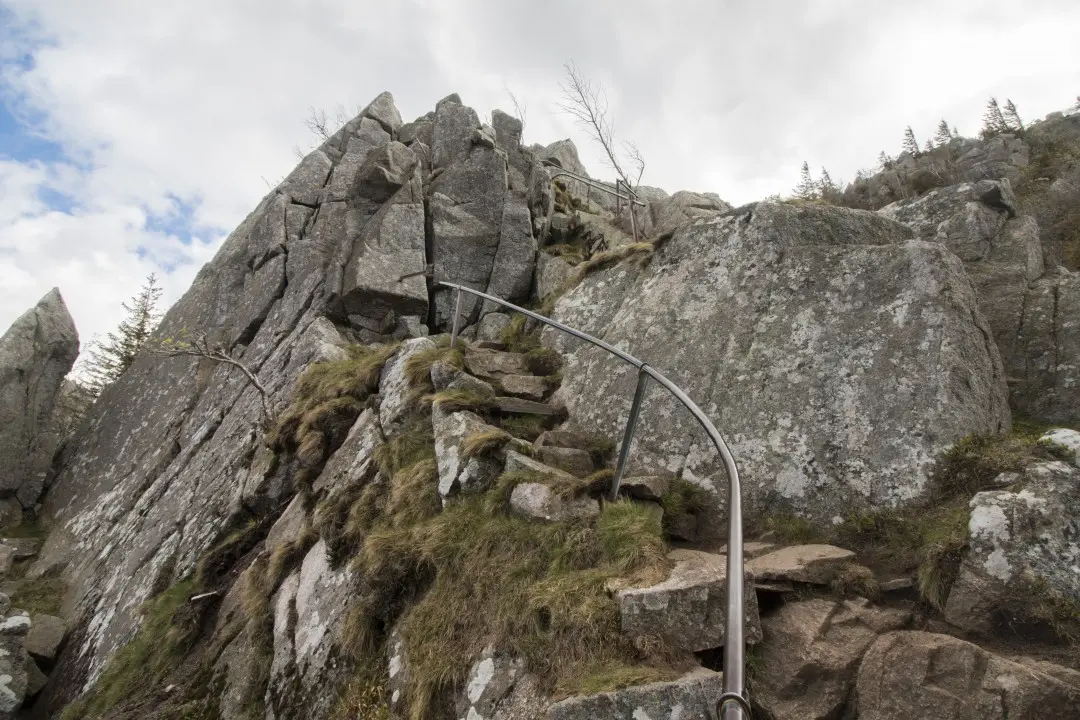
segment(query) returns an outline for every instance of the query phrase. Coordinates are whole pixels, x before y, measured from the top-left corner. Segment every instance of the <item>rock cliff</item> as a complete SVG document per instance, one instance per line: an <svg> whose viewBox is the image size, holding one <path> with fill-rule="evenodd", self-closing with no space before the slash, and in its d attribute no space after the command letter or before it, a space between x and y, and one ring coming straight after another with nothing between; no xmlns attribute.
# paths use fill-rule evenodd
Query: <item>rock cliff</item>
<svg viewBox="0 0 1080 720"><path fill-rule="evenodd" d="M627 476L615 499L609 485L636 378L632 367L485 301L462 296L459 340L447 338L457 305L444 280L533 307L654 364L701 406L728 440L744 477L748 540L744 605L751 702L762 716L902 718L932 709L943 719L1080 715L1076 565L1077 432L1012 421L1076 422L1075 273L1047 265L1038 221L1024 212L1011 187L1025 152L1010 140L975 144L962 155L981 175L873 210L766 202L735 209L714 195L640 188L634 212L590 183L570 141L523 148L519 121L495 111L490 128L454 94L407 124L386 92L307 157L235 230L154 333L189 350L142 356L103 394L56 460L39 515L45 545L27 549L3 526L11 611L0 630L12 659L0 714L31 706L34 717L285 719L296 718L710 718L722 688L721 651L726 641L725 477L693 418L656 384L647 389ZM8 489L32 506L54 449L36 437L77 349L71 322L54 292L1 339L4 401L35 464Z"/></svg>

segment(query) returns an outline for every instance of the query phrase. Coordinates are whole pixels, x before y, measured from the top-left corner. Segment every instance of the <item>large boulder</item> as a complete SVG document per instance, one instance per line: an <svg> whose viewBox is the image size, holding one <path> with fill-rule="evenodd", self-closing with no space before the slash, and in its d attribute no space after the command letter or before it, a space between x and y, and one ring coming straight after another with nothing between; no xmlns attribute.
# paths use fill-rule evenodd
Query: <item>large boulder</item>
<svg viewBox="0 0 1080 720"><path fill-rule="evenodd" d="M857 671L864 652L881 633L901 629L910 618L910 613L900 610L875 608L863 599L838 602L824 599L812 599L786 604L762 621L763 640L760 650L764 670L759 682L754 686L761 688L755 699L769 711L774 720L838 717L854 688Z"/></svg>
<svg viewBox="0 0 1080 720"><path fill-rule="evenodd" d="M33 507L40 497L58 440L52 429L52 416L58 393L64 378L71 369L78 354L79 344L76 328L58 289L53 288L32 308L21 315L0 339L0 425L4 428L0 436L0 497L15 497L26 508Z"/></svg>
<svg viewBox="0 0 1080 720"><path fill-rule="evenodd" d="M1040 587L1080 604L1080 574L1077 570L1077 561L1080 556L1080 470L1063 462L1037 463L1027 468L1015 489L980 492L971 500L970 541L957 578L951 588L945 608L945 616L948 621L967 630L991 632L996 622L1009 622L1014 616L1021 622L1030 621L1023 611Z"/></svg>
<svg viewBox="0 0 1080 720"><path fill-rule="evenodd" d="M1042 662L1007 659L990 653L973 644L948 636L915 631L899 631L880 636L867 651L859 669L856 690L856 712L860 720L906 720L915 717L931 720L1006 720L1022 718L1066 718L1080 716L1080 672Z"/></svg>
<svg viewBox="0 0 1080 720"><path fill-rule="evenodd" d="M935 458L956 439L973 432L996 432L1010 425L1001 361L960 260L940 245L914 240L908 227L864 211L761 203L679 230L640 273L629 263L595 273L558 301L554 316L652 364L685 391L712 419L740 464L747 515L787 510L827 523L857 508L896 506L925 499ZM653 382L647 389L631 455L631 472L661 468L718 490L717 505L726 494L726 481L709 440L675 397ZM559 393L575 423L618 438L624 426L637 378L632 367L598 349L546 328L542 341L569 354Z"/></svg>
<svg viewBox="0 0 1080 720"><path fill-rule="evenodd" d="M1080 311L1080 279L1068 272L1045 273L1044 252L1035 218L1017 215L1016 201L1008 179L959 184L934 190L921 197L896 202L878 211L882 215L909 225L924 240L942 243L962 259L975 288L979 304L997 342L1010 384L1012 406L1021 414L1047 422L1073 422L1080 417L1080 365L1073 360L1080 349L1080 322L1074 319Z"/></svg>

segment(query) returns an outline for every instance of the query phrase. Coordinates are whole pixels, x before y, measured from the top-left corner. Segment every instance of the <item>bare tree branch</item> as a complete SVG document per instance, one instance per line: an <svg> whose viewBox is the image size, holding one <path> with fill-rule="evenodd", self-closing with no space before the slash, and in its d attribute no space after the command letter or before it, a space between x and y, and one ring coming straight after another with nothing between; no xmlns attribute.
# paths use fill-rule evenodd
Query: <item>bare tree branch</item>
<svg viewBox="0 0 1080 720"><path fill-rule="evenodd" d="M630 142L624 142L625 151L633 168L637 168L637 175L633 187L637 187L639 185L645 169L645 162L639 150L636 145Z"/></svg>
<svg viewBox="0 0 1080 720"><path fill-rule="evenodd" d="M325 111L321 109L317 110L313 107L309 108L310 115L305 121L305 126L314 134L322 140L329 139L333 133L330 129L329 124L329 120Z"/></svg>
<svg viewBox="0 0 1080 720"><path fill-rule="evenodd" d="M260 395L263 428L268 428L272 421L272 413L266 388L262 384L255 373L241 361L233 357L221 345L211 345L205 333L192 341L167 339L154 342L146 351L148 355L160 357L195 357L225 364L240 370Z"/></svg>
<svg viewBox="0 0 1080 720"><path fill-rule="evenodd" d="M519 100L515 94L504 84L504 91L508 96L513 106L515 114L521 123L523 132L526 123L527 115L527 105Z"/></svg>
<svg viewBox="0 0 1080 720"><path fill-rule="evenodd" d="M614 137L614 124L607 114L609 109L606 95L599 83L595 85L581 74L575 64L571 61L563 65L568 75L566 84L560 84L565 99L558 106L561 110L573 117L587 129L595 140L604 148L609 164L623 182L632 188L636 185L630 182L630 178L624 170L616 152ZM637 152L637 157L632 159L643 174L644 164Z"/></svg>

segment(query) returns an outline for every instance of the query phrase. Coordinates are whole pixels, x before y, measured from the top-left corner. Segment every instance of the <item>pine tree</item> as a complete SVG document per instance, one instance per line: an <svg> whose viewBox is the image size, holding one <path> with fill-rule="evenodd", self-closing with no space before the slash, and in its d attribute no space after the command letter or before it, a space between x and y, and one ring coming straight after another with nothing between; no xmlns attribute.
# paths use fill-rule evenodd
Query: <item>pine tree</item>
<svg viewBox="0 0 1080 720"><path fill-rule="evenodd" d="M821 167L821 176L819 181L819 185L823 196L827 193L835 191L837 188L836 184L832 180L830 175L825 167Z"/></svg>
<svg viewBox="0 0 1080 720"><path fill-rule="evenodd" d="M105 341L95 339L90 349L86 370L90 390L96 398L105 387L115 381L134 361L150 336L160 319L157 305L162 292L155 274L151 273L137 295L122 305L127 315L114 332L109 332Z"/></svg>
<svg viewBox="0 0 1080 720"><path fill-rule="evenodd" d="M934 145L932 139L928 138L927 139L924 145L924 153L931 153L934 149Z"/></svg>
<svg viewBox="0 0 1080 720"><path fill-rule="evenodd" d="M1004 110L1004 120L1009 130L1024 132L1024 126L1015 105L1011 99L1007 99Z"/></svg>
<svg viewBox="0 0 1080 720"><path fill-rule="evenodd" d="M804 161L801 170L800 180L794 191L795 196L800 199L807 200L815 199L818 195L817 186L811 176L808 162Z"/></svg>
<svg viewBox="0 0 1080 720"><path fill-rule="evenodd" d="M1001 109L996 98L991 97L987 105L983 118L983 127L981 133L984 139L992 137L1008 131L1008 126Z"/></svg>
<svg viewBox="0 0 1080 720"><path fill-rule="evenodd" d="M918 157L920 153L918 143L912 129L909 125L904 132L903 151L909 153L914 157Z"/></svg>
<svg viewBox="0 0 1080 720"><path fill-rule="evenodd" d="M890 168L892 164L891 158L882 150L878 156L879 170L886 170Z"/></svg>
<svg viewBox="0 0 1080 720"><path fill-rule="evenodd" d="M953 136L950 130L948 123L943 119L942 119L937 129L934 140L939 146L948 144L951 140Z"/></svg>
<svg viewBox="0 0 1080 720"><path fill-rule="evenodd" d="M953 125L952 132L953 137L960 137L960 135L956 127L954 126Z"/></svg>

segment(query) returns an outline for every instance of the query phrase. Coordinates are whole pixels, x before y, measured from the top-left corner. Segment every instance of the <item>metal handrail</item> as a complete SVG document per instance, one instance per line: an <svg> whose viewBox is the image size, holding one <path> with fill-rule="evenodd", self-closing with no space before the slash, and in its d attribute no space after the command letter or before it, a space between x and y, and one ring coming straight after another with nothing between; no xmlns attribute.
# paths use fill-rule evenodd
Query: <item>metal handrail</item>
<svg viewBox="0 0 1080 720"><path fill-rule="evenodd" d="M677 385L643 361L599 339L559 322L486 293L454 283L438 281L436 285L455 289L455 308L452 325L451 347L456 346L461 312L462 292L496 303L598 347L632 365L638 369L638 380L611 489L611 498L615 500L627 466L630 448L648 381L651 377L667 390L687 408L707 433L722 458L728 480L728 501L729 517L727 557L727 606L723 677L724 695L719 699L718 720L743 720L750 715L743 710L748 707L744 685L744 610L743 606L744 568L740 479L735 461L727 445L714 425L699 407Z"/></svg>
<svg viewBox="0 0 1080 720"><path fill-rule="evenodd" d="M646 207L645 203L640 201L630 186L626 183L627 196L619 193L619 184L622 179L616 179L616 187L613 189L597 181L577 173L563 169L560 165L549 160L545 160L542 164L547 167L554 167L560 170L549 177L549 182L553 183L559 176L566 176L612 195L621 201L627 201L630 212L633 239L636 244L638 240L636 218L634 210L635 205ZM621 204L617 204L618 211L621 212Z"/></svg>

